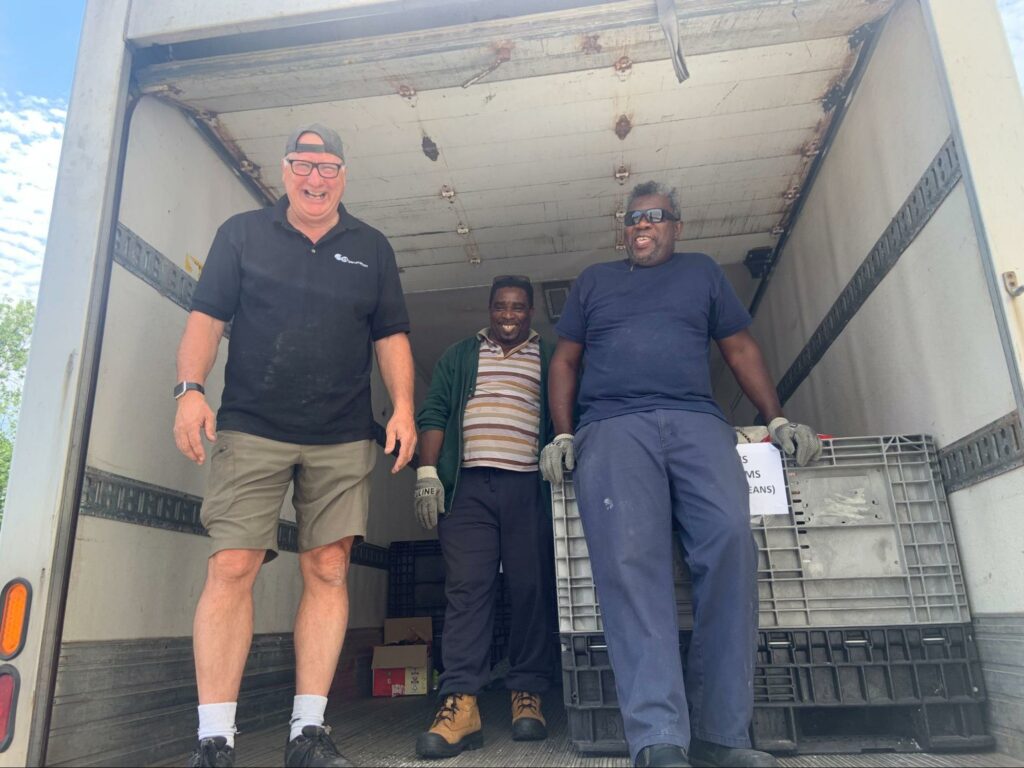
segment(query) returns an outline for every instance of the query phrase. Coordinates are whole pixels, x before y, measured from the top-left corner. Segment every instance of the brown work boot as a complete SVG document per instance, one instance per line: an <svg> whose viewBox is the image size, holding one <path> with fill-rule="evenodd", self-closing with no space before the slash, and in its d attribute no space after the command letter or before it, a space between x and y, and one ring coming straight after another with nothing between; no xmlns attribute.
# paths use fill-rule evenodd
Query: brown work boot
<svg viewBox="0 0 1024 768"><path fill-rule="evenodd" d="M481 720L476 696L467 694L449 694L444 697L429 731L419 735L416 742L416 752L419 758L444 758L456 756L466 749L480 749L483 745Z"/></svg>
<svg viewBox="0 0 1024 768"><path fill-rule="evenodd" d="M529 741L542 740L547 737L546 722L541 711L541 698L539 694L523 691L511 691L512 709L512 739L518 741Z"/></svg>

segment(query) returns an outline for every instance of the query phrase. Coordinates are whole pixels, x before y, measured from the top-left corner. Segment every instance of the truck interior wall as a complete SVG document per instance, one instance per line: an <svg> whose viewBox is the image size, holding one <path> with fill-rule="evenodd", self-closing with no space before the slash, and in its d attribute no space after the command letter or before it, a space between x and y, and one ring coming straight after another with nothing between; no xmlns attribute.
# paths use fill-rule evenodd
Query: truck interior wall
<svg viewBox="0 0 1024 768"><path fill-rule="evenodd" d="M960 180L784 405L788 416L835 435L925 433L933 435L941 448L1014 411L1014 398L985 277L965 184ZM952 133L920 6L913 0L904 0L888 18L868 66L781 255L753 327L777 381L782 378ZM949 499L973 617L977 624L990 693L992 729L1004 749L1024 755L1021 712L1024 700L1024 556L1018 543L1024 539L1024 518L1019 513L1024 473L1019 469L952 493ZM736 424L750 423L756 413L726 373L718 382L717 392Z"/></svg>
<svg viewBox="0 0 1024 768"><path fill-rule="evenodd" d="M173 529L181 515L169 508L179 505L193 519L205 485L208 464L197 468L176 450L171 432L176 407L168 392L175 378L175 352L188 316L184 307L153 285L161 281L119 262L113 266L87 462L87 481L75 543L48 753L51 764L138 764L186 747L195 726L195 691L190 639L193 610L205 578L209 541L196 530ZM184 284L197 277L217 227L230 215L260 206L178 109L148 97L138 104L131 123L118 235L148 249L150 272L176 273ZM345 694L354 694L366 680L371 647L379 641L387 603L387 570L379 555L391 540L430 536L415 524L411 501L414 472L389 473L393 459L380 453L372 478L371 513L366 541L377 546L377 563L352 565L349 578L350 632L336 682ZM255 588L255 634L239 716L251 728L291 704L294 662L290 634L301 590L297 553L282 550L260 575ZM219 405L227 347L225 338L207 384L207 397L215 411ZM373 373L374 418L385 424L392 410L378 372ZM137 740L140 753L110 752L111 744ZM295 521L290 499L285 501L281 519Z"/></svg>

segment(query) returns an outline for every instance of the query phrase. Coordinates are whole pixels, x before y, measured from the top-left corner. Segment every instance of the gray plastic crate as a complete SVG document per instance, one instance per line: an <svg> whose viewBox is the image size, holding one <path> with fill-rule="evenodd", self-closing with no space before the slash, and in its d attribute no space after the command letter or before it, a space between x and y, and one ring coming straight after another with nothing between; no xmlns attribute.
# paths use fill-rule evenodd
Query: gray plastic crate
<svg viewBox="0 0 1024 768"><path fill-rule="evenodd" d="M751 517L751 528L758 547L759 626L763 628L780 627L963 623L970 621L965 588L933 440L926 436L882 436L823 440L823 455L812 466L801 468L784 458L790 512L786 515ZM553 519L560 632L594 632L603 628L572 481L553 489ZM689 576L677 553L675 566L677 610L681 629L692 627L692 594Z"/></svg>

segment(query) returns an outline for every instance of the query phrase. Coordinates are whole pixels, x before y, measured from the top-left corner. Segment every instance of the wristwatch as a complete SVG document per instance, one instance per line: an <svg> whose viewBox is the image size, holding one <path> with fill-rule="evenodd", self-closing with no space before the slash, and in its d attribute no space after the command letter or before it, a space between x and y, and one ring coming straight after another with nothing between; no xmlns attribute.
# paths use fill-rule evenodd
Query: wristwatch
<svg viewBox="0 0 1024 768"><path fill-rule="evenodd" d="M204 387L199 383L187 381L182 381L174 386L173 393L175 400L180 399L187 391L197 391L201 394L205 394Z"/></svg>

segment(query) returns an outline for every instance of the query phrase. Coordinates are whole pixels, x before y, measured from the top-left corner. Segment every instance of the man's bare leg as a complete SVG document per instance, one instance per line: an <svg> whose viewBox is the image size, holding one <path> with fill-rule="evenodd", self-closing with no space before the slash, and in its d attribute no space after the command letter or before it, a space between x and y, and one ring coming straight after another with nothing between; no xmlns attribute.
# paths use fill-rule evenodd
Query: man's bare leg
<svg viewBox="0 0 1024 768"><path fill-rule="evenodd" d="M347 589L347 577L353 538L349 537L300 554L300 567L304 585L294 631L297 669L296 693L290 725L289 740L285 753L285 766L352 766L350 762L338 752L323 725L328 692L332 683L346 632L349 607Z"/></svg>
<svg viewBox="0 0 1024 768"><path fill-rule="evenodd" d="M349 537L300 554L300 567L304 583L303 593L297 615L294 632L297 669L296 692L300 695L326 696L332 683L342 648L347 627L349 608L347 577L354 537Z"/></svg>
<svg viewBox="0 0 1024 768"><path fill-rule="evenodd" d="M193 630L193 639L199 700L200 705L237 701L242 676L253 635L253 586L265 556L265 550L222 550L209 557L207 579L196 609Z"/></svg>
<svg viewBox="0 0 1024 768"><path fill-rule="evenodd" d="M199 698L199 747L190 759L189 765L233 764L233 755L237 702L243 672L253 634L253 585L265 556L265 550L236 550L220 550L209 558L207 578L196 609L193 628L193 642Z"/></svg>

